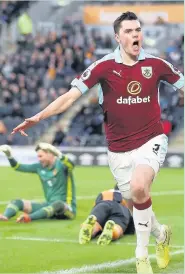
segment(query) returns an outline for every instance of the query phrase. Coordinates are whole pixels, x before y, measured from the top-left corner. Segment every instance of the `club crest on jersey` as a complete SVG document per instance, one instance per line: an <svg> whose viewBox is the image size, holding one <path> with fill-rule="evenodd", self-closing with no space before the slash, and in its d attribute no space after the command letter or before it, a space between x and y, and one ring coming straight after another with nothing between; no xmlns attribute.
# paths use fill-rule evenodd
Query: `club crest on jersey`
<svg viewBox="0 0 185 274"><path fill-rule="evenodd" d="M141 67L142 74L145 78L150 79L151 78L153 74L152 69L152 67Z"/></svg>
<svg viewBox="0 0 185 274"><path fill-rule="evenodd" d="M87 70L82 74L81 78L83 81L87 80L90 76L91 75L91 71L89 69Z"/></svg>

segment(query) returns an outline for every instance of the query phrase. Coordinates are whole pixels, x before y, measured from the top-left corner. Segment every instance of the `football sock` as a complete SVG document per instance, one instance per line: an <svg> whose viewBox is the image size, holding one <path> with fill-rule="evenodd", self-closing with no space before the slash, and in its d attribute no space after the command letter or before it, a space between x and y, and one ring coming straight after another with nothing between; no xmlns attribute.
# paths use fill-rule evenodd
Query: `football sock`
<svg viewBox="0 0 185 274"><path fill-rule="evenodd" d="M136 232L137 239L136 254L136 258L148 257L148 247L151 230L151 226L152 206L152 202L150 197L145 203L139 204L134 203L133 208L133 215Z"/></svg>
<svg viewBox="0 0 185 274"><path fill-rule="evenodd" d="M96 222L93 228L92 234L92 238L96 237L96 235L102 231L102 228L100 224L96 221Z"/></svg>
<svg viewBox="0 0 185 274"><path fill-rule="evenodd" d="M30 214L29 213L29 217L32 219L30 220L36 220L40 219L51 218L54 214L54 210L52 206L47 206L49 207L44 207Z"/></svg>
<svg viewBox="0 0 185 274"><path fill-rule="evenodd" d="M3 215L9 219L10 218L16 215L18 211L22 211L24 206L23 201L21 200L15 200L11 201L10 205L9 203Z"/></svg>
<svg viewBox="0 0 185 274"><path fill-rule="evenodd" d="M151 232L152 236L154 236L158 242L166 240L165 239L165 234L163 230L163 227L157 220L154 212L152 210L151 225Z"/></svg>
<svg viewBox="0 0 185 274"><path fill-rule="evenodd" d="M116 224L115 223L113 230L113 235L112 239L115 240L119 239L123 234L123 230L122 227Z"/></svg>

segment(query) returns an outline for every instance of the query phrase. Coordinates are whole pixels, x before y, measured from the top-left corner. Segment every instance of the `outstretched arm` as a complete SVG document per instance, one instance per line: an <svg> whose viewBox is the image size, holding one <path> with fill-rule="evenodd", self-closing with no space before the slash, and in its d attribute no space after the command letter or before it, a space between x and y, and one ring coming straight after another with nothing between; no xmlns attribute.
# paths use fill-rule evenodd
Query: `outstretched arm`
<svg viewBox="0 0 185 274"><path fill-rule="evenodd" d="M12 156L12 151L10 146L6 145L2 145L1 147L0 145L0 151L4 153L6 156L12 168L13 168L18 171L33 173L37 173L38 163L34 164L22 164L18 163L16 159Z"/></svg>
<svg viewBox="0 0 185 274"><path fill-rule="evenodd" d="M99 83L103 78L104 80L104 75L106 70L106 66L104 64L105 59L104 61L103 57L101 60L97 61L92 64L82 73L80 77L75 78L71 83L72 87L67 93L59 97L49 105L42 111L32 117L27 119L22 123L15 128L13 129L12 134L16 134L15 133L20 131L21 135L28 136L25 132L25 130L36 125L40 121L52 116L63 112L69 108L82 94L86 92L95 85Z"/></svg>
<svg viewBox="0 0 185 274"><path fill-rule="evenodd" d="M25 121L12 130L12 134L16 134L15 133L20 131L21 135L28 136L25 132L25 130L36 125L40 121L52 116L63 112L69 108L82 94L86 92L95 85L99 83L103 78L104 80L104 75L106 70L106 66L104 64L105 59L104 61L103 57L101 60L97 61L92 64L83 72L81 76L74 79L71 84L72 88L65 94L59 97L49 105L42 111L37 114L29 119L25 119Z"/></svg>
<svg viewBox="0 0 185 274"><path fill-rule="evenodd" d="M66 94L62 95L59 97L45 108L45 109L38 113L34 116L25 120L25 121L12 130L12 134L16 134L14 133L19 132L21 133L21 135L27 136L27 134L25 132L25 130L31 127L32 127L38 123L42 120L46 119L49 117L62 113L66 110L82 95L81 91L77 88L76 87L72 87Z"/></svg>

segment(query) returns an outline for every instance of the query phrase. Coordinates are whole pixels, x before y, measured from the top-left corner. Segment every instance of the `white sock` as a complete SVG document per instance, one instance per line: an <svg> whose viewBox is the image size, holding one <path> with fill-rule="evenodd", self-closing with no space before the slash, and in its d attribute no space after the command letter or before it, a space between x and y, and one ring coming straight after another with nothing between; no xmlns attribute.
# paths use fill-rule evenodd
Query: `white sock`
<svg viewBox="0 0 185 274"><path fill-rule="evenodd" d="M152 214L151 221L152 221L151 228L151 232L152 236L154 236L155 237L157 242L160 242L165 240L165 235L163 227L158 221L156 218L155 214L152 210Z"/></svg>
<svg viewBox="0 0 185 274"><path fill-rule="evenodd" d="M148 257L148 246L150 237L151 229L151 223L152 209L152 205L148 208L143 210L139 210L134 207L133 208L133 215L136 232L137 240L136 254L136 258L147 257Z"/></svg>

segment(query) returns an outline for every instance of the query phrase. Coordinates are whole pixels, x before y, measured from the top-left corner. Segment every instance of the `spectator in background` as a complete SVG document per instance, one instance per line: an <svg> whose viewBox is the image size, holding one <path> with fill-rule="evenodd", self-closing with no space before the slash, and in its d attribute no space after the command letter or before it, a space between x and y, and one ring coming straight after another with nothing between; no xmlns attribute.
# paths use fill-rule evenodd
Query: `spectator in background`
<svg viewBox="0 0 185 274"><path fill-rule="evenodd" d="M7 129L5 125L1 119L0 122L0 135L5 135L7 133Z"/></svg>
<svg viewBox="0 0 185 274"><path fill-rule="evenodd" d="M172 52L176 51L177 47L177 46L174 40L170 40L167 47L166 52L168 56L171 52Z"/></svg>
<svg viewBox="0 0 185 274"><path fill-rule="evenodd" d="M158 16L155 22L155 25L165 25L166 23L164 19L165 18L163 18L160 16Z"/></svg>
<svg viewBox="0 0 185 274"><path fill-rule="evenodd" d="M18 19L18 23L17 21L19 31L22 36L25 36L32 35L33 31L33 27L32 20L28 13L26 11L20 15Z"/></svg>
<svg viewBox="0 0 185 274"><path fill-rule="evenodd" d="M102 132L103 115L96 115L96 116L92 118L91 125L91 130L90 135L95 134L100 135L104 134Z"/></svg>
<svg viewBox="0 0 185 274"><path fill-rule="evenodd" d="M85 59L84 54L84 52L82 47L77 47L75 50L74 58L73 62L72 67L77 73L79 73L84 70L85 70L84 57Z"/></svg>
<svg viewBox="0 0 185 274"><path fill-rule="evenodd" d="M19 14L21 9L25 8L25 9L29 7L29 2L31 1L1 1L0 4L0 20L3 24L4 23L10 24L13 18L17 17Z"/></svg>
<svg viewBox="0 0 185 274"><path fill-rule="evenodd" d="M59 146L63 141L65 137L65 134L62 127L59 125L57 127L57 131L55 132L55 136L53 142L51 143L55 146Z"/></svg>
<svg viewBox="0 0 185 274"><path fill-rule="evenodd" d="M4 66L3 67L2 72L6 78L7 78L11 77L13 68L11 63L9 59L8 58ZM14 80L16 77L16 76L17 75L13 74L15 76Z"/></svg>
<svg viewBox="0 0 185 274"><path fill-rule="evenodd" d="M15 145L16 144L15 139L16 138L12 135L8 135L7 137L6 144L9 145Z"/></svg>
<svg viewBox="0 0 185 274"><path fill-rule="evenodd" d="M50 62L49 67L46 74L45 80L47 81L46 86L49 87L52 82L53 82L56 77L56 70L54 62Z"/></svg>
<svg viewBox="0 0 185 274"><path fill-rule="evenodd" d="M12 98L11 94L9 90L4 89L2 92L2 96L1 99L2 97L2 102L6 104L11 104L12 100Z"/></svg>
<svg viewBox="0 0 185 274"><path fill-rule="evenodd" d="M168 120L163 120L162 123L164 131L164 135L165 133L168 137L169 136L172 130L172 123Z"/></svg>
<svg viewBox="0 0 185 274"><path fill-rule="evenodd" d="M61 144L63 146L79 146L80 142L81 141L77 138L79 137L69 135L67 136L66 136Z"/></svg>
<svg viewBox="0 0 185 274"><path fill-rule="evenodd" d="M107 34L105 37L104 42L104 46L105 48L109 48L112 49L113 47L113 41L110 35Z"/></svg>
<svg viewBox="0 0 185 274"><path fill-rule="evenodd" d="M21 107L19 103L18 102L14 102L13 105L12 116L15 117L19 117L24 118L24 115Z"/></svg>

